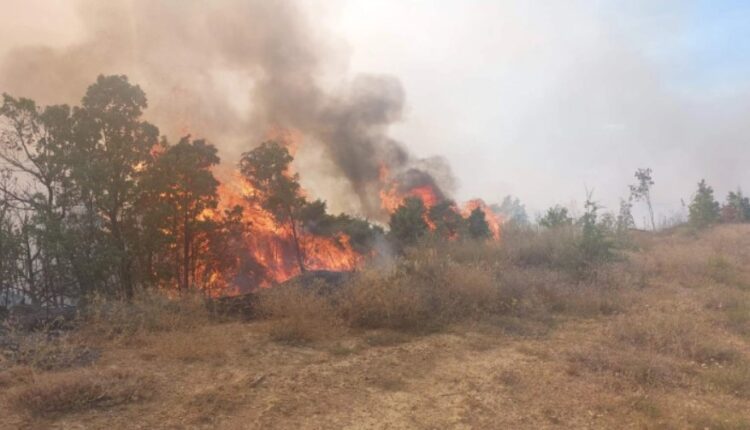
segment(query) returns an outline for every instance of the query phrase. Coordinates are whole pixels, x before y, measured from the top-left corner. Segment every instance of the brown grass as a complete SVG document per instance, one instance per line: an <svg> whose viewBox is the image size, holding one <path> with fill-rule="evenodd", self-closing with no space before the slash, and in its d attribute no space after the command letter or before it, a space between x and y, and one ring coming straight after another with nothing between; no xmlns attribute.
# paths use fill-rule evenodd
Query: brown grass
<svg viewBox="0 0 750 430"><path fill-rule="evenodd" d="M177 297L171 297L155 291L143 291L130 302L113 301L102 298L96 298L86 307L86 311L83 317L83 332L93 338L103 338L113 340L124 340L144 333L163 332L185 330L207 324L212 320L211 315L205 304L205 298L198 294L187 294Z"/></svg>
<svg viewBox="0 0 750 430"><path fill-rule="evenodd" d="M292 284L268 289L261 292L258 305L259 313L270 321L269 334L271 338L277 341L294 344L299 343L304 343L341 336L343 329L343 325L330 303L314 286L307 288Z"/></svg>
<svg viewBox="0 0 750 430"><path fill-rule="evenodd" d="M29 413L34 416L68 413L90 409L127 403L139 400L149 395L153 387L147 378L127 371L113 369L94 371L88 370L49 374L35 378L31 384L20 388L12 394L11 401L16 407Z"/></svg>
<svg viewBox="0 0 750 430"><path fill-rule="evenodd" d="M429 428L681 428L748 429L746 410L750 410L750 283L750 226L720 226L711 230L637 234L615 261L581 264L576 231L510 231L500 243L425 243L411 250L390 267L362 270L341 286L287 285L260 292L260 319L249 322L221 322L207 313L200 298L168 299L151 294L140 297L132 304L98 302L84 318L84 327L66 337L29 337L26 357L0 375L0 427L181 428L332 428L345 426L411 428L418 422ZM85 369L43 364L81 346L103 351L100 359ZM155 386L153 375L160 375L158 402L137 403ZM116 414L105 408L119 404Z"/></svg>

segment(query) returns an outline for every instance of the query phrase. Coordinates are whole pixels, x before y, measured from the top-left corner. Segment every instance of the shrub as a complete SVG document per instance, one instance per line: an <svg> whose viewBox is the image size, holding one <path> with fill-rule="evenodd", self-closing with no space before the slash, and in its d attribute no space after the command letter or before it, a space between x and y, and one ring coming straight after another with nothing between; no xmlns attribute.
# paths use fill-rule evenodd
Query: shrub
<svg viewBox="0 0 750 430"><path fill-rule="evenodd" d="M259 295L258 308L259 314L270 321L270 335L274 340L291 343L303 343L327 338L341 333L343 326L329 300L320 290L323 285L315 285L308 287L293 283L262 290Z"/></svg>

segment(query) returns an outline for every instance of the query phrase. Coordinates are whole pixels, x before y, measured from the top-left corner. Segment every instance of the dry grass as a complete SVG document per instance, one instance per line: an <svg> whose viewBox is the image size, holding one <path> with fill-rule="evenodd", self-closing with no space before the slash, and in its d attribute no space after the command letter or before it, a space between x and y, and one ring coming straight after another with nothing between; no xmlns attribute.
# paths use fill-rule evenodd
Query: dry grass
<svg viewBox="0 0 750 430"><path fill-rule="evenodd" d="M143 291L130 302L112 301L101 298L96 298L86 307L86 311L83 317L83 332L95 338L103 338L113 340L122 340L145 333L186 330L206 324L211 321L211 315L205 304L205 298L198 294L187 294L177 297L169 297L158 292Z"/></svg>
<svg viewBox="0 0 750 430"><path fill-rule="evenodd" d="M261 292L258 307L260 315L270 320L269 334L272 339L283 342L295 344L304 343L341 336L343 330L343 325L328 299L322 296L320 291L314 286L307 288L296 285L287 285L269 289Z"/></svg>
<svg viewBox="0 0 750 430"><path fill-rule="evenodd" d="M622 318L613 328L613 335L616 339L636 347L640 350L661 354L671 355L692 360L698 363L707 365L732 363L740 360L742 355L728 344L723 338L718 336L692 315L669 313L649 313L641 315L637 318L627 317Z"/></svg>
<svg viewBox="0 0 750 430"><path fill-rule="evenodd" d="M721 226L713 230L639 234L619 260L582 265L575 231L508 231L501 243L422 244L387 268L363 270L341 286L289 285L260 292L258 321L224 323L210 316L200 298L167 299L154 294L140 297L132 304L97 303L85 317L83 328L67 337L28 337L23 360L10 362L11 368L0 373L0 427L121 428L301 428L376 427L413 428L417 422L431 428L681 428L748 429L746 410L750 410L750 274L750 226ZM70 370L63 351L86 346L102 351L102 357L87 368ZM160 380L158 396L139 403L154 386Z"/></svg>
<svg viewBox="0 0 750 430"><path fill-rule="evenodd" d="M12 395L10 400L16 407L29 413L33 416L68 413L90 409L127 403L139 400L149 395L153 387L148 379L128 371L116 370L96 371L85 370L60 373L53 373L36 377L31 384L17 389Z"/></svg>

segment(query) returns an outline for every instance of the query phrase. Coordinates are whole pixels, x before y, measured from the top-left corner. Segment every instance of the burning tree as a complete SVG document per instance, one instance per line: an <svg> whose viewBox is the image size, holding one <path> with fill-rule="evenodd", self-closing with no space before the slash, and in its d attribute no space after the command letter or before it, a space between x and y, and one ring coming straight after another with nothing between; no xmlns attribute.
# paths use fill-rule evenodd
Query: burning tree
<svg viewBox="0 0 750 430"><path fill-rule="evenodd" d="M262 207L271 213L279 222L284 223L290 228L297 262L301 272L305 271L304 257L300 243L299 228L300 213L306 205L306 201L301 192L299 181L299 175L291 172L290 165L293 159L287 148L274 141L266 141L256 148L243 154L240 163L240 169L243 176L253 188L253 194L248 196L249 199L259 203Z"/></svg>
<svg viewBox="0 0 750 430"><path fill-rule="evenodd" d="M418 239L426 234L429 230L428 224L425 219L426 211L423 201L417 197L409 197L404 200L402 204L391 214L389 224L391 238L399 248L416 243Z"/></svg>
<svg viewBox="0 0 750 430"><path fill-rule="evenodd" d="M177 145L171 146L167 143L163 142L163 151L146 172L141 183L144 197L143 201L144 227L147 233L144 239L150 243L147 262L149 274L153 274L155 270L163 274L162 278L177 280L180 289L184 290L194 283L199 270L206 265L199 263L200 254L208 242L208 236L212 229L212 222L204 217L204 213L216 209L218 202L217 188L219 183L214 177L210 169L219 163L216 148L202 140L192 141L189 136L182 138ZM157 254L168 258L163 261L154 261ZM164 250L155 255L154 250ZM157 269L154 264L162 266Z"/></svg>

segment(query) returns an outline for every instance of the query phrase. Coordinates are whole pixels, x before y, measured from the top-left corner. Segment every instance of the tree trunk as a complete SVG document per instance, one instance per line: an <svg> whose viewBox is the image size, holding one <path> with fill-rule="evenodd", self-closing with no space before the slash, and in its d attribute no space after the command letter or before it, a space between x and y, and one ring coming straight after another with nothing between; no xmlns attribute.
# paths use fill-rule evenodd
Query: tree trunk
<svg viewBox="0 0 750 430"><path fill-rule="evenodd" d="M646 195L646 200L649 211L650 218L652 226L652 230L655 232L656 228L653 209L650 197L650 193Z"/></svg>
<svg viewBox="0 0 750 430"><path fill-rule="evenodd" d="M189 223L189 214L187 208L185 208L183 216L183 221L184 223L183 228L184 232L183 236L183 265L182 282L181 289L187 290L189 286L190 270L190 251L191 235Z"/></svg>
<svg viewBox="0 0 750 430"><path fill-rule="evenodd" d="M296 254L297 262L300 269L300 273L304 273L306 270L304 264L304 259L300 245L296 225L296 221L292 213L291 209L288 209L288 212L292 231L292 235Z"/></svg>

